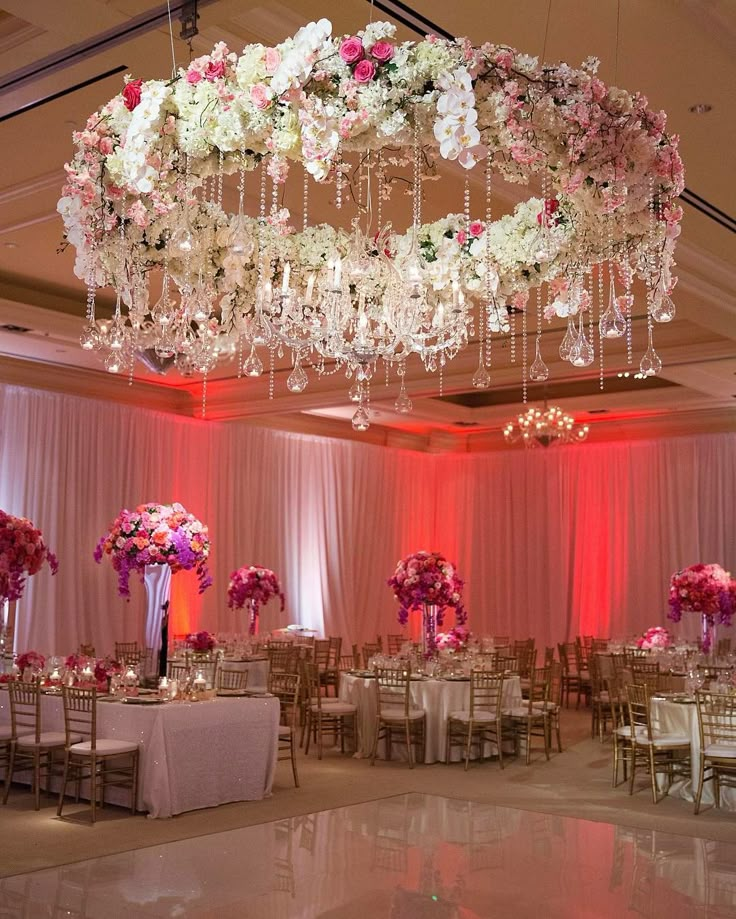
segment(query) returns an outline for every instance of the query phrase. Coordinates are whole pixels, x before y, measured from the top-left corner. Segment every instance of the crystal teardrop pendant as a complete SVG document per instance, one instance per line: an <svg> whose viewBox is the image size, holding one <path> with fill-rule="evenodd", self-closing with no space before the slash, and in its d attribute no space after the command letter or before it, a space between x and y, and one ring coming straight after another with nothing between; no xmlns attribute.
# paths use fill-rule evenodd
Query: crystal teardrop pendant
<svg viewBox="0 0 736 919"><path fill-rule="evenodd" d="M119 373L122 369L123 363L121 354L117 351L113 351L106 356L104 363L105 369L109 372L115 374Z"/></svg>
<svg viewBox="0 0 736 919"><path fill-rule="evenodd" d="M86 324L83 328L80 337L80 344L83 349L89 351L94 349L98 340L97 330L93 324Z"/></svg>
<svg viewBox="0 0 736 919"><path fill-rule="evenodd" d="M640 362L640 371L645 377L658 375L662 368L662 363L653 345L653 339L651 326L650 325L648 339L648 346Z"/></svg>
<svg viewBox="0 0 736 919"><path fill-rule="evenodd" d="M287 380L287 387L291 393L302 393L306 387L308 382L308 378L306 373L297 359L294 367Z"/></svg>
<svg viewBox="0 0 736 919"><path fill-rule="evenodd" d="M480 364L477 369L472 378L472 384L475 389L485 389L489 388L491 381L490 375L486 368Z"/></svg>
<svg viewBox="0 0 736 919"><path fill-rule="evenodd" d="M413 406L412 402L402 381L402 383L399 394L394 404L394 407L398 414L405 414L411 413Z"/></svg>
<svg viewBox="0 0 736 919"><path fill-rule="evenodd" d="M613 279L614 278L610 278L609 299L607 308L601 317L599 323L600 334L606 338L618 338L624 336L626 329L626 320L620 309Z"/></svg>
<svg viewBox="0 0 736 919"><path fill-rule="evenodd" d="M370 426L370 422L368 412L364 406L360 405L354 414L352 420L352 425L353 429L359 432L365 432Z"/></svg>
<svg viewBox="0 0 736 919"><path fill-rule="evenodd" d="M651 304L650 309L650 313L653 319L660 323L665 323L673 320L676 313L676 309L673 301L666 293L663 296L655 298Z"/></svg>
<svg viewBox="0 0 736 919"><path fill-rule="evenodd" d="M354 403L358 403L362 401L362 387L360 382L356 380L351 387L348 393L349 400Z"/></svg>
<svg viewBox="0 0 736 919"><path fill-rule="evenodd" d="M244 374L250 377L257 377L261 375L263 371L263 365L255 350L255 346L252 345L249 355L243 366L243 370Z"/></svg>
<svg viewBox="0 0 736 919"><path fill-rule="evenodd" d="M169 244L173 255L186 255L191 253L194 248L194 236L186 223L177 227L171 236Z"/></svg>
<svg viewBox="0 0 736 919"><path fill-rule="evenodd" d="M537 337L535 351L535 358L529 369L529 379L535 382L543 382L547 380L549 376L549 369L542 359L540 349L540 341Z"/></svg>
<svg viewBox="0 0 736 919"><path fill-rule="evenodd" d="M583 321L583 316L581 313L579 331L572 349L571 348L570 360L574 367L585 367L591 365L595 357L594 349L586 337Z"/></svg>
<svg viewBox="0 0 736 919"><path fill-rule="evenodd" d="M576 341L575 329L573 324L572 317L568 316L568 319L566 332L559 346L559 355L562 360L571 360L571 353Z"/></svg>

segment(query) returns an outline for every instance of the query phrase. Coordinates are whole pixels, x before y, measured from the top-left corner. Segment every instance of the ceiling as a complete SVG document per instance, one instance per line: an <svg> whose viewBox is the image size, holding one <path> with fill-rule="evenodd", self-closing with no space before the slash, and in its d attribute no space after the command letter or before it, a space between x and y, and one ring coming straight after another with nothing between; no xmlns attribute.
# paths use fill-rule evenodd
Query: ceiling
<svg viewBox="0 0 736 919"><path fill-rule="evenodd" d="M546 328L541 342L551 376L545 390L530 387L529 400L550 399L591 426L590 441L736 429L736 242L732 214L736 213L736 191L729 154L736 146L733 87L736 55L736 12L732 0L598 0L507 0L462 2L376 0L373 18L389 18L382 7L399 12L401 39L417 39L407 22L471 38L477 45L488 39L576 66L591 54L600 57L602 80L646 93L652 106L669 112L668 129L680 135L689 196L678 251L677 319L656 329L655 345L664 365L660 378L636 381L632 374L647 343L642 296L634 313L634 367L628 366L625 342L606 343L601 391L599 365L580 371L556 359L558 327ZM159 377L137 364L133 382L106 373L95 358L78 347L86 292L73 273L73 253L62 246L62 223L55 210L63 179L63 163L72 156L71 134L98 107L120 90L125 72L145 79L167 75L172 65L168 29L163 18L155 28L130 30L167 9L148 0L0 0L0 141L3 151L0 199L0 380L190 415L201 414L202 383L170 373ZM291 369L286 359L275 366L275 399L268 398L268 377L238 380L236 363L222 364L208 381L206 418L258 424L436 452L502 449L501 426L522 409L520 356L512 365L508 339L495 343L492 389L479 393L470 386L478 355L472 347L446 366L443 379L409 366L406 379L415 410L407 417L392 410L398 382L374 380L371 397L372 425L363 435L352 432L346 380L339 374L312 379L303 394L290 394L284 383ZM312 0L199 0L199 33L193 41L193 54L205 53L220 39L239 52L247 42L277 43L308 21L328 15L337 34L354 32L372 17L367 0L344 0L338 5ZM462 209L462 181L456 169L443 162L441 181L433 183L425 204L425 220ZM495 213L508 210L529 191L497 182ZM313 220L336 220L329 187L314 194ZM176 57L179 64L187 62L190 48L179 37L179 0L172 0ZM473 207L482 210L482 175L472 176ZM712 106L706 115L689 111L698 103ZM338 218L346 227L352 215L346 207ZM300 188L287 189L286 203L300 195ZM111 310L112 298L102 293L99 301Z"/></svg>

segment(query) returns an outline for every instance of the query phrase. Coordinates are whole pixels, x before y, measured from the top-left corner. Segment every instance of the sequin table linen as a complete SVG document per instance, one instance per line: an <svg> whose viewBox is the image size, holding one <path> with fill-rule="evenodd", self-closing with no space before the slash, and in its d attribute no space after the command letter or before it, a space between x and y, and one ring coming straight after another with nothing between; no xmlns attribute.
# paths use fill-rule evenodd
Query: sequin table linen
<svg viewBox="0 0 736 919"><path fill-rule="evenodd" d="M470 681L427 680L412 680L411 693L411 705L426 710L426 747L424 763L446 762L446 742L447 720L452 712L470 709ZM371 755L375 735L377 706L375 683L375 678L364 678L348 674L341 674L339 694L341 700L356 705L358 710L358 748L356 756L367 757ZM522 705L520 677L512 676L503 681L502 708L506 709ZM407 752L398 745L392 755L405 756ZM452 751L453 760L461 759L461 751L456 749Z"/></svg>
<svg viewBox="0 0 736 919"><path fill-rule="evenodd" d="M188 811L236 801L263 799L270 794L277 761L277 742L280 707L277 697L263 698L221 698L198 702L174 702L157 705L138 705L119 702L98 702L97 732L99 737L137 742L140 746L138 809L154 817L168 817ZM61 697L47 695L42 698L42 723L44 731L63 731L63 706ZM109 787L106 797L111 803L128 804L127 790ZM9 700L7 692L0 692L0 725L9 724Z"/></svg>

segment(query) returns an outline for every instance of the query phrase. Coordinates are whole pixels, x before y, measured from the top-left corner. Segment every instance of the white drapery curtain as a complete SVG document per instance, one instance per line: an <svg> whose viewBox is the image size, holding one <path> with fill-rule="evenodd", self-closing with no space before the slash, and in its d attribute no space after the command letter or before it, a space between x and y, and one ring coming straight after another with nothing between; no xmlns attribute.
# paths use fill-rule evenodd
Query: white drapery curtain
<svg viewBox="0 0 736 919"><path fill-rule="evenodd" d="M535 636L540 646L579 634L626 635L665 621L667 584L673 570L698 561L716 561L734 570L736 554L732 523L736 506L736 434L489 454L434 456L260 429L241 424L212 423L17 387L0 387L0 508L33 519L59 556L61 569L54 579L46 569L30 580L18 607L17 646L58 654L90 641L104 654L116 640L142 639L145 591L133 578L130 604L116 596L116 577L107 559L98 567L91 558L94 546L120 509L149 501L180 501L211 528L213 587L200 598L193 573L177 573L172 582L172 630L246 631L248 613L228 610L225 593L230 572L243 564L264 564L279 573L288 599L283 615L273 601L261 612L262 631L293 622L358 643L397 629L395 601L385 583L400 556L422 548L437 549L455 561L466 582L466 603L474 632ZM695 635L697 622L680 626Z"/></svg>

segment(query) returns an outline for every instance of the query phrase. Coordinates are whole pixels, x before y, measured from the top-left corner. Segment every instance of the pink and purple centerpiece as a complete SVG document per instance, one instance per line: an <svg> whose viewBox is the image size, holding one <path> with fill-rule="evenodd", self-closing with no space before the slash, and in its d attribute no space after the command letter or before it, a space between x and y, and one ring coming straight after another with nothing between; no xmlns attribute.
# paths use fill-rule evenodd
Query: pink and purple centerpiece
<svg viewBox="0 0 736 919"><path fill-rule="evenodd" d="M467 614L462 601L463 580L456 574L455 568L442 554L435 552L419 551L400 560L393 575L387 582L392 589L400 605L398 620L401 625L407 624L409 610L421 608L426 605L438 607L437 624L442 625L444 607L454 607L457 625L462 625L466 622Z"/></svg>
<svg viewBox="0 0 736 919"><path fill-rule="evenodd" d="M27 669L31 669L32 671L39 672L45 667L46 659L44 655L34 650L29 650L17 656L15 662L21 676L22 677Z"/></svg>
<svg viewBox="0 0 736 919"><path fill-rule="evenodd" d="M207 631L203 630L188 635L186 639L186 645L193 651L201 653L212 651L216 646L216 640L214 635Z"/></svg>
<svg viewBox="0 0 736 919"><path fill-rule="evenodd" d="M281 602L280 610L284 610L285 598L277 576L272 570L261 566L244 566L232 572L227 590L228 607L241 610L244 606L249 605L251 615L249 625L249 633L255 635L260 607L275 597L279 597Z"/></svg>
<svg viewBox="0 0 736 919"><path fill-rule="evenodd" d="M648 628L636 642L638 648L646 650L663 650L672 646L673 642L672 636L666 628L659 626Z"/></svg>
<svg viewBox="0 0 736 919"><path fill-rule="evenodd" d="M447 650L455 652L465 650L472 636L471 632L463 626L457 626L443 633L437 633L435 637L435 645L438 651Z"/></svg>
<svg viewBox="0 0 736 919"><path fill-rule="evenodd" d="M41 531L29 519L13 516L0 509L0 602L19 600L23 594L27 577L36 574L47 560L53 575L58 572L58 560L46 545Z"/></svg>
<svg viewBox="0 0 736 919"><path fill-rule="evenodd" d="M715 628L718 623L729 627L736 605L736 581L719 564L705 564L699 563L676 572L671 579L670 586L668 619L679 623L683 612L693 612L701 615L703 632L702 649L706 654L712 650Z"/></svg>
<svg viewBox="0 0 736 919"><path fill-rule="evenodd" d="M114 569L118 572L118 591L121 596L130 598L129 579L131 571L137 571L142 575L148 565L168 564L174 573L183 570L196 569L200 594L212 584L207 564L210 548L207 527L177 502L170 505L147 503L139 505L134 511L123 509L113 523L109 533L101 538L93 554L98 564L105 554L110 555Z"/></svg>

